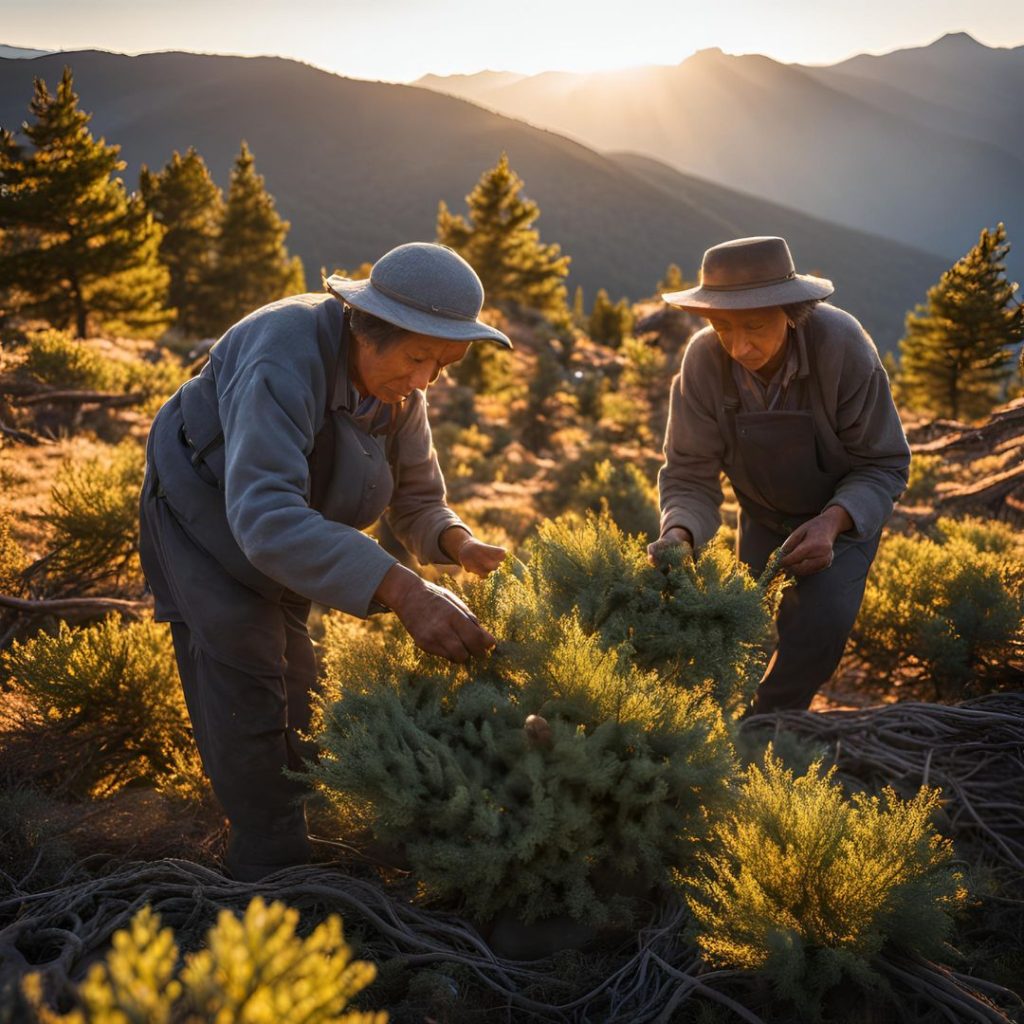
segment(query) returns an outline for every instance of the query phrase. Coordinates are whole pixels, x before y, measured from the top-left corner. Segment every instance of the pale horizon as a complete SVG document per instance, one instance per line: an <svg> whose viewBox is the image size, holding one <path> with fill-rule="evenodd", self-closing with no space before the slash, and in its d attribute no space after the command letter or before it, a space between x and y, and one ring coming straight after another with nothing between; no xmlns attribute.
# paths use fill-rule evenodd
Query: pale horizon
<svg viewBox="0 0 1024 1024"><path fill-rule="evenodd" d="M799 0L779 0L769 13L755 0L742 0L724 13L688 1L638 0L627 5L544 0L522 0L514 18L505 5L469 0L381 0L377 3L253 0L240 20L235 2L184 0L172 11L153 0L98 0L85 11L71 0L38 0L33 4L0 0L1 44L19 48L64 51L95 49L132 55L168 51L294 59L346 77L408 84L425 75L470 75L485 71L527 75L549 72L619 72L641 67L677 65L701 49L718 48L729 54L759 54L784 63L831 65L860 54L879 55L902 49L924 47L946 34L965 32L987 47L1010 48L1024 45L1024 4L1002 0L968 15L960 4L942 0L921 11L905 0L866 0L853 11L845 5L819 5L810 16Z"/></svg>

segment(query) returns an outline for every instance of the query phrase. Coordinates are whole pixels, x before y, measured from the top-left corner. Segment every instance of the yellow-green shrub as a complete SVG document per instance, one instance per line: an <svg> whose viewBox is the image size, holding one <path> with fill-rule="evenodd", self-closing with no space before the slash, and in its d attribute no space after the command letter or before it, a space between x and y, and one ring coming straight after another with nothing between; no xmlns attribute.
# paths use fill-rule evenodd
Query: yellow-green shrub
<svg viewBox="0 0 1024 1024"><path fill-rule="evenodd" d="M915 454L912 459L910 467L908 485L902 499L904 503L912 503L928 501L934 497L936 486L941 478L944 461L941 456L933 454Z"/></svg>
<svg viewBox="0 0 1024 1024"><path fill-rule="evenodd" d="M1024 627L1024 562L1019 539L1008 525L975 519L939 519L934 536L889 536L883 541L867 583L864 600L853 637L858 651L879 670L886 673L908 663L923 667L939 697L956 698L966 689L984 689L999 679L1009 645Z"/></svg>
<svg viewBox="0 0 1024 1024"><path fill-rule="evenodd" d="M660 516L656 485L632 462L613 462L609 459L598 463L591 472L580 478L570 499L569 508L581 511L607 511L618 526L626 533L644 536L651 540L657 539L660 531Z"/></svg>
<svg viewBox="0 0 1024 1024"><path fill-rule="evenodd" d="M83 342L75 339L67 331L45 330L29 334L21 371L40 383L54 388L102 391L117 387L121 378L119 364L105 357Z"/></svg>
<svg viewBox="0 0 1024 1024"><path fill-rule="evenodd" d="M106 794L137 778L155 780L174 767L173 752L190 744L188 720L177 675L169 632L166 625L147 621L125 623L112 615L97 625L73 628L62 622L55 636L41 631L26 642L15 642L1 657L14 700L13 713L21 735L36 740L37 764L32 774L67 792Z"/></svg>
<svg viewBox="0 0 1024 1024"><path fill-rule="evenodd" d="M33 576L44 575L56 584L71 584L75 590L103 581L117 582L137 576L138 499L144 473L145 456L141 447L133 441L126 440L103 455L78 463L69 460L61 468L51 492L51 505L40 518L50 529L49 553L30 570Z"/></svg>
<svg viewBox="0 0 1024 1024"><path fill-rule="evenodd" d="M937 791L923 790L911 800L903 800L887 787L879 797L856 793L850 802L833 778L834 768L822 776L819 761L798 779L768 750L763 767L750 765L735 807L712 830L717 849L703 858L703 871L681 882L694 917L697 942L710 963L761 972L770 978L780 996L796 1003L804 1019L816 1017L821 997L846 973L868 984L875 980L870 959L888 945L927 956L941 953L951 926L950 911L966 897L957 874L951 869L952 845L936 834L928 821L940 798Z"/></svg>
<svg viewBox="0 0 1024 1024"><path fill-rule="evenodd" d="M226 1024L266 1024L270 1022L301 1021L305 1024L386 1024L386 1013L343 1012L353 997L374 980L376 969L372 963L352 960L339 916L332 915L303 940L295 934L299 913L277 901L268 905L258 896L251 901L241 921L228 910L222 910L203 950L186 956L183 968L178 968L179 952L171 928L162 928L159 916L146 906L135 915L127 928L116 932L106 959L92 966L77 992L80 1007L64 1015L52 1011L44 1004L40 974L30 974L23 983L24 994L42 1024L198 1024L205 1021Z"/></svg>

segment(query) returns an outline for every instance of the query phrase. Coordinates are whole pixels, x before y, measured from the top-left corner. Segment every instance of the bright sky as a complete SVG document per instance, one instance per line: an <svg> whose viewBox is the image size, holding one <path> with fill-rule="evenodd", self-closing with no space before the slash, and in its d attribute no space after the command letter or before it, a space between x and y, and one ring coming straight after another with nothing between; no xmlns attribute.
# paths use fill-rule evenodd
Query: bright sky
<svg viewBox="0 0 1024 1024"><path fill-rule="evenodd" d="M761 53L785 62L830 64L860 52L878 53L927 44L949 31L966 31L988 46L1024 45L1024 4L1019 0L993 0L975 5L959 0L731 0L427 0L43 0L0 0L0 44L46 49L98 48L130 53L158 50L184 50L248 55L273 54L294 58L352 77L408 82L426 73L471 73L486 68L531 73L547 70L591 71L647 64L676 64L698 49L716 46L729 53Z"/></svg>

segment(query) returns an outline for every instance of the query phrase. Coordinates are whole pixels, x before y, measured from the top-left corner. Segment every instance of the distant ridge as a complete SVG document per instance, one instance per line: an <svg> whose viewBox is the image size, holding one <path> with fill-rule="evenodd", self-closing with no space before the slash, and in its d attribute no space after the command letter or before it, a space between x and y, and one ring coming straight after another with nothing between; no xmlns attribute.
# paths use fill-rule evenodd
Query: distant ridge
<svg viewBox="0 0 1024 1024"><path fill-rule="evenodd" d="M786 233L800 265L835 278L838 302L865 322L882 348L892 347L901 334L904 315L947 266L942 258L732 193L718 185L612 159L559 136L483 110L478 106L416 87L350 80L289 60L164 53L131 57L85 50L44 56L31 61L0 60L0 125L16 128L26 118L34 74L55 85L65 64L71 64L84 109L93 112L93 132L121 145L129 185L135 185L140 164L161 168L173 151L196 146L223 187L241 139L247 140L283 215L293 223L288 245L304 260L310 287L318 287L318 268L354 267L402 241L433 238L438 199L458 210L480 174L505 150L543 212L538 225L545 241L557 241L573 259L570 285L583 284L589 305L598 287L635 298L650 294L671 261L693 276L705 248L730 236L761 232Z"/></svg>
<svg viewBox="0 0 1024 1024"><path fill-rule="evenodd" d="M682 171L816 215L956 258L975 242L981 227L1003 221L1015 246L1010 266L1024 277L1024 133L1020 129L1024 74L1024 48L989 48L965 33L951 33L925 46L875 56L861 55L830 67L789 66L759 55L730 56L715 47L700 51L674 67L648 67L629 72L539 74L498 86L467 76L416 83L477 101L497 111L563 133L602 152L630 151L662 161Z"/></svg>
<svg viewBox="0 0 1024 1024"><path fill-rule="evenodd" d="M17 47L4 44L0 44L0 58L7 59L29 59L46 55L56 51Z"/></svg>

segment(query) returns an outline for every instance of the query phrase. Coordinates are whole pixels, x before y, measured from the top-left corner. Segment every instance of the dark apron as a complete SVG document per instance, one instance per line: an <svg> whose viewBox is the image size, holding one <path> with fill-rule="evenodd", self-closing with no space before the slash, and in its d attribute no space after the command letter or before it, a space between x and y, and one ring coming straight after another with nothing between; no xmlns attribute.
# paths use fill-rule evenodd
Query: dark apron
<svg viewBox="0 0 1024 1024"><path fill-rule="evenodd" d="M774 532L787 535L803 523L820 514L833 496L839 482L851 470L851 464L837 438L821 426L810 409L741 412L738 390L732 375L729 357L722 352L723 398L722 422L725 445L723 467L732 485L741 508L754 520ZM815 388L814 369L811 365L808 378L795 380L791 386Z"/></svg>

